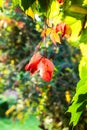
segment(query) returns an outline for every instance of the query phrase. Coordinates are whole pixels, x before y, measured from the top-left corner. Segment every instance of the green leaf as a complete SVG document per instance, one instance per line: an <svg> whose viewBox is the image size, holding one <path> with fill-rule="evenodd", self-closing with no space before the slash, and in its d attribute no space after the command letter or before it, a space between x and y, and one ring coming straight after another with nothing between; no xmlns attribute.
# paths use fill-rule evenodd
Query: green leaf
<svg viewBox="0 0 87 130"><path fill-rule="evenodd" d="M38 0L40 5L41 10L42 12L46 12L48 9L50 2L50 0Z"/></svg>
<svg viewBox="0 0 87 130"><path fill-rule="evenodd" d="M77 124L83 111L86 107L87 101L87 79L83 79L78 82L75 96L74 96L72 101L73 101L71 106L69 107L68 112L72 113L71 114L70 125L72 123L74 127L76 124ZM83 97L85 98L82 98Z"/></svg>
<svg viewBox="0 0 87 130"><path fill-rule="evenodd" d="M83 57L80 62L79 67L79 75L82 80L84 77L84 79L87 78L87 58L85 57Z"/></svg>
<svg viewBox="0 0 87 130"><path fill-rule="evenodd" d="M83 103L79 106L79 108L77 109L77 112L83 111L86 108L87 100L86 101L83 101ZM82 94L85 95L85 94ZM83 97L85 97L83 96ZM86 96L87 96L87 95Z"/></svg>
<svg viewBox="0 0 87 130"><path fill-rule="evenodd" d="M87 41L87 26L82 32L82 34L81 34L79 42L81 43L85 43L86 45Z"/></svg>
<svg viewBox="0 0 87 130"><path fill-rule="evenodd" d="M87 95L87 93L85 94L83 94L79 95L78 103L84 101L82 100L86 99Z"/></svg>
<svg viewBox="0 0 87 130"><path fill-rule="evenodd" d="M83 6L86 7L87 7L87 0L84 0L83 2Z"/></svg>
<svg viewBox="0 0 87 130"><path fill-rule="evenodd" d="M23 6L24 10L27 10L31 5L32 7L32 4L36 1L34 0L21 0L21 6Z"/></svg>
<svg viewBox="0 0 87 130"><path fill-rule="evenodd" d="M75 125L77 124L82 113L82 111L78 112L77 111L77 110L80 106L82 104L78 104L74 103L69 107L68 112L72 113L71 114L71 117L70 124L73 123L73 126L77 126Z"/></svg>
<svg viewBox="0 0 87 130"><path fill-rule="evenodd" d="M21 0L12 0L13 6L20 5Z"/></svg>
<svg viewBox="0 0 87 130"><path fill-rule="evenodd" d="M74 5L78 4L76 5L82 5L83 4L83 0L71 0L72 4L76 4Z"/></svg>
<svg viewBox="0 0 87 130"><path fill-rule="evenodd" d="M54 21L54 25L56 25L58 22L61 16L59 16L59 10L60 12L59 3L57 1L53 1L50 6L49 11L49 19L52 19Z"/></svg>
<svg viewBox="0 0 87 130"><path fill-rule="evenodd" d="M78 82L76 90L76 93L74 97L73 96L73 101L77 101L79 96L79 95L84 94L86 94L87 92L87 77L86 79L82 79Z"/></svg>

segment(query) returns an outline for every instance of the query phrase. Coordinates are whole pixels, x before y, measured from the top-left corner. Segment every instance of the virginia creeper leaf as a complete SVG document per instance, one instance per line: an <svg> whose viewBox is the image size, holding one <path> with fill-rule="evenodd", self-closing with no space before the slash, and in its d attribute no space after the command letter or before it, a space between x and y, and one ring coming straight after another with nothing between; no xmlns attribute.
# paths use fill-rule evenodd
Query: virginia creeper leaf
<svg viewBox="0 0 87 130"><path fill-rule="evenodd" d="M87 101L87 99L85 95L87 95L87 78L85 79L83 79L79 81L77 85L76 92L75 96L74 96L72 101L73 101L71 106L69 107L68 112L72 113L71 114L71 117L70 122L71 124L72 122L74 127L78 122L83 111L86 107ZM85 98L82 99L81 97L83 94Z"/></svg>
<svg viewBox="0 0 87 130"><path fill-rule="evenodd" d="M86 45L87 41L87 27L82 31L79 42L81 43L85 43Z"/></svg>

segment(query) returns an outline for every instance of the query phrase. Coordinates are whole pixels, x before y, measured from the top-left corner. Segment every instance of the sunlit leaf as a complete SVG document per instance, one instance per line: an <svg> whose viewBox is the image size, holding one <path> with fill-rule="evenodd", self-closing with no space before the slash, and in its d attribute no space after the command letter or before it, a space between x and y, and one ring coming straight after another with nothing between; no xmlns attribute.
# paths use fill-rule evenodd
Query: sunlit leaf
<svg viewBox="0 0 87 130"><path fill-rule="evenodd" d="M12 2L13 6L20 5L21 5L21 0L12 0Z"/></svg>
<svg viewBox="0 0 87 130"><path fill-rule="evenodd" d="M49 35L50 34L52 29L50 28L46 28L48 29L44 29L41 33L41 37L44 37Z"/></svg>
<svg viewBox="0 0 87 130"><path fill-rule="evenodd" d="M87 0L84 0L83 2L83 6L86 6L87 8Z"/></svg>
<svg viewBox="0 0 87 130"><path fill-rule="evenodd" d="M30 7L25 11L26 15L30 16L33 20L34 19L34 15L35 15L31 7Z"/></svg>
<svg viewBox="0 0 87 130"><path fill-rule="evenodd" d="M4 2L3 0L0 0L0 6L2 9Z"/></svg>
<svg viewBox="0 0 87 130"><path fill-rule="evenodd" d="M81 80L78 82L75 96L74 96L72 101L73 101L71 106L69 107L68 112L72 113L71 114L71 117L70 124L73 123L73 127L74 125L75 127L78 122L82 113L86 106L87 102L86 103L86 98L84 98L82 99L81 97L82 101L81 99L80 101L80 96L83 95L87 94L87 79L82 79L84 80Z"/></svg>
<svg viewBox="0 0 87 130"><path fill-rule="evenodd" d="M87 28L86 28L84 29L83 29L81 34L79 42L81 43L85 43L86 45L87 41Z"/></svg>
<svg viewBox="0 0 87 130"><path fill-rule="evenodd" d="M50 8L49 9L49 19L51 19L55 25L59 22L57 21L60 21L60 17L61 17L59 14L60 9L59 6L59 2L58 4L57 0L53 1Z"/></svg>
<svg viewBox="0 0 87 130"><path fill-rule="evenodd" d="M71 117L70 124L73 123L73 126L77 126L75 125L77 124L82 113L82 111L78 112L77 111L77 110L80 106L82 104L78 104L74 103L69 107L68 113L69 111L71 113Z"/></svg>
<svg viewBox="0 0 87 130"><path fill-rule="evenodd" d="M85 57L83 57L80 62L79 67L79 72L80 78L85 78L83 79L87 78L87 58Z"/></svg>
<svg viewBox="0 0 87 130"><path fill-rule="evenodd" d="M82 44L84 43L80 44L80 49L83 57L87 58L87 44Z"/></svg>

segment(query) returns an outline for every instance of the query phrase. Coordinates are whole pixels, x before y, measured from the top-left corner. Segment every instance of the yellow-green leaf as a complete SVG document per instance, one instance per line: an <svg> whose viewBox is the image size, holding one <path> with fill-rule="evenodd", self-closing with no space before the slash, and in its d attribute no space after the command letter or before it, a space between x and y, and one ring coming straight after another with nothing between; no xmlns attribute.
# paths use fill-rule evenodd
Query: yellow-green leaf
<svg viewBox="0 0 87 130"><path fill-rule="evenodd" d="M0 0L0 5L1 9L4 3L4 1L2 0Z"/></svg>
<svg viewBox="0 0 87 130"><path fill-rule="evenodd" d="M26 15L30 16L33 20L34 18L34 14L35 16L34 12L30 6L26 11L25 10Z"/></svg>

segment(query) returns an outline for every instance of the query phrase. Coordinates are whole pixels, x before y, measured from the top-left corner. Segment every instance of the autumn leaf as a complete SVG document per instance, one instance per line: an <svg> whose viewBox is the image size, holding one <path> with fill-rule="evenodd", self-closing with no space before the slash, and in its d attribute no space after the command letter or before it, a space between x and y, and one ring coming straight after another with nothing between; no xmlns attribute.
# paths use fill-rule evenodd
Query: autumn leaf
<svg viewBox="0 0 87 130"><path fill-rule="evenodd" d="M47 82L49 82L52 78L53 73L54 69L54 66L52 62L48 59L43 57L40 62L38 66L39 73L42 79L46 81Z"/></svg>
<svg viewBox="0 0 87 130"><path fill-rule="evenodd" d="M46 28L48 29L44 29L41 33L41 37L46 37L50 34L52 29L50 28Z"/></svg>
<svg viewBox="0 0 87 130"><path fill-rule="evenodd" d="M29 63L25 66L25 70L27 71L31 71L30 72L31 75L35 73L38 69L38 65L42 57L39 53L40 52L38 52L34 54Z"/></svg>
<svg viewBox="0 0 87 130"><path fill-rule="evenodd" d="M46 28L48 29L44 29L41 34L41 37L45 37L50 36L50 38L54 45L56 45L57 42L60 43L60 38L58 34L56 32L54 28Z"/></svg>
<svg viewBox="0 0 87 130"><path fill-rule="evenodd" d="M56 31L56 33L60 33L63 39L64 37L69 38L71 35L71 31L72 33L70 26L64 22L61 22L57 24L55 29Z"/></svg>
<svg viewBox="0 0 87 130"><path fill-rule="evenodd" d="M31 75L37 72L39 72L39 73L41 77L44 81L49 82L52 78L53 73L54 69L54 66L52 62L48 59L44 57L38 53L34 54L29 63L29 64L26 65L25 68L26 71L30 71L30 73Z"/></svg>
<svg viewBox="0 0 87 130"><path fill-rule="evenodd" d="M57 41L59 43L61 43L60 40L60 38L58 34L53 30L52 32L51 30L50 38L54 45L56 45Z"/></svg>

